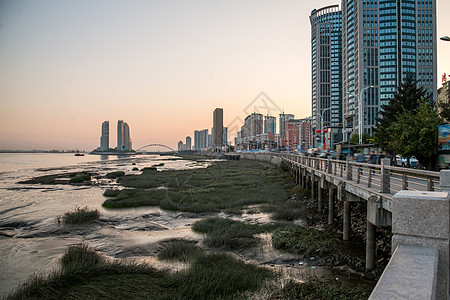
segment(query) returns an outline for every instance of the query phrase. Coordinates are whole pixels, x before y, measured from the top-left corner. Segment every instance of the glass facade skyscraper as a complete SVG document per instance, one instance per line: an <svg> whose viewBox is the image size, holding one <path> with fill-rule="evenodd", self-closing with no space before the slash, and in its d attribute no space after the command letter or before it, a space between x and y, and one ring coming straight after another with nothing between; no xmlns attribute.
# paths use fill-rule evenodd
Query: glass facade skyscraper
<svg viewBox="0 0 450 300"><path fill-rule="evenodd" d="M330 130L332 143L339 141L341 137L342 119L342 61L341 57L342 49L341 41L342 31L342 13L338 5L332 5L312 11L310 16L311 30L312 70L312 130L322 129L321 123Z"/></svg>
<svg viewBox="0 0 450 300"><path fill-rule="evenodd" d="M343 100L344 126L353 128L353 132L358 133L361 125L362 132L372 133L381 109L381 105L388 104L403 81L409 76L416 80L419 86L423 86L435 102L436 96L436 82L437 78L436 55L436 0L343 0L341 5L343 22L342 34L343 82Z"/></svg>

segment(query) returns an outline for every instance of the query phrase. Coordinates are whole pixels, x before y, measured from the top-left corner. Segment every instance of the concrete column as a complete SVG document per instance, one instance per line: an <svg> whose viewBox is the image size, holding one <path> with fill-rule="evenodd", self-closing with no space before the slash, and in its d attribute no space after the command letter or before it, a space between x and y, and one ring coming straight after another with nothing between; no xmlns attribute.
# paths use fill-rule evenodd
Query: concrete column
<svg viewBox="0 0 450 300"><path fill-rule="evenodd" d="M391 161L389 158L384 158L382 159L381 160L381 187L380 192L383 193L390 193L390 183L389 170L384 168L385 166L389 166Z"/></svg>
<svg viewBox="0 0 450 300"><path fill-rule="evenodd" d="M344 204L343 219L343 240L346 241L350 240L350 230L351 226L350 219L350 202L348 201L344 201L343 206Z"/></svg>
<svg viewBox="0 0 450 300"><path fill-rule="evenodd" d="M319 181L318 188L318 212L321 213L323 209L323 190L320 184L320 183Z"/></svg>
<svg viewBox="0 0 450 300"><path fill-rule="evenodd" d="M329 191L329 203L328 208L329 206L328 215L328 224L330 225L334 223L334 201L335 193L336 189L332 188L330 188Z"/></svg>
<svg viewBox="0 0 450 300"><path fill-rule="evenodd" d="M352 166L350 164L351 159L350 156L347 156L346 161L346 179L348 180L352 180Z"/></svg>
<svg viewBox="0 0 450 300"><path fill-rule="evenodd" d="M375 225L368 221L367 220L366 239L366 269L368 270L372 270L375 266L376 241L376 229Z"/></svg>

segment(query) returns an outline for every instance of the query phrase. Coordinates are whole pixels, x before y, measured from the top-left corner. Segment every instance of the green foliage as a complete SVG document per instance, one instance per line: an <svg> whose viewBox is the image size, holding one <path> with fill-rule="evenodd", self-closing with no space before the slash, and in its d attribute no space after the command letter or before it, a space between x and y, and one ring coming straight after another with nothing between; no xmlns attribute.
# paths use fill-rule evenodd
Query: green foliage
<svg viewBox="0 0 450 300"><path fill-rule="evenodd" d="M100 215L99 211L97 209L91 210L88 209L88 207L80 208L81 207L76 207L74 211L66 212L63 216L59 216L57 217L57 221L58 223L69 224L81 224L90 221L98 219Z"/></svg>
<svg viewBox="0 0 450 300"><path fill-rule="evenodd" d="M391 140L387 144L389 148L405 157L416 156L420 163L430 169L434 167L437 154L437 139L438 135L437 128L441 121L438 115L435 107L433 103L422 101L417 108L412 113L405 110L397 114L396 119L385 131L391 136Z"/></svg>
<svg viewBox="0 0 450 300"><path fill-rule="evenodd" d="M362 143L365 144L369 144L373 142L372 136L368 133L363 133L362 136ZM350 142L354 144L359 144L359 135L355 133L355 134L352 135L350 139Z"/></svg>
<svg viewBox="0 0 450 300"><path fill-rule="evenodd" d="M190 260L190 267L186 270L175 273L170 273L166 271L159 271L150 266L133 262L124 263L106 260L84 245L78 245L69 249L60 261L63 266L62 271L56 271L48 276L42 275L33 277L8 297L10 299L147 299L211 299L236 298L239 293L255 290L275 275L270 270L245 263L223 254L210 254L200 253Z"/></svg>
<svg viewBox="0 0 450 300"><path fill-rule="evenodd" d="M106 174L106 178L113 179L114 179L125 176L125 172L121 171L114 171L116 172L111 172Z"/></svg>
<svg viewBox="0 0 450 300"><path fill-rule="evenodd" d="M298 226L294 226L287 229L281 229L274 232L272 239L272 243L275 248L284 250L293 253L303 254L307 256L315 254L315 255L330 254L336 252L338 249L339 240L330 233L311 228L306 228Z"/></svg>
<svg viewBox="0 0 450 300"><path fill-rule="evenodd" d="M446 92L447 96L447 99L444 101L439 102L440 117L446 121L447 122L449 122L450 120L450 90L449 86L450 86L447 82Z"/></svg>
<svg viewBox="0 0 450 300"><path fill-rule="evenodd" d="M89 248L87 244L78 244L68 248L65 252L60 261L62 269L67 272L72 270L81 269L94 266L103 262L105 260L98 253L93 250Z"/></svg>
<svg viewBox="0 0 450 300"><path fill-rule="evenodd" d="M201 250L195 243L195 242L183 240L172 240L161 245L161 249L158 252L158 259L163 260L176 260L185 262L190 260L201 254Z"/></svg>
<svg viewBox="0 0 450 300"><path fill-rule="evenodd" d="M116 189L115 190L111 189L106 189L103 195L106 197L115 197L119 195L121 191Z"/></svg>
<svg viewBox="0 0 450 300"><path fill-rule="evenodd" d="M148 170L138 175L129 175L119 178L118 182L123 186L136 189L124 189L114 198L106 200L103 204L104 207L113 208L144 206L158 206L163 209L196 212L214 212L225 211L239 214L241 210L250 205L266 203L276 204L282 203L290 197L286 189L292 186L293 180L285 181L285 173L275 169L269 169L266 163L250 161L226 162L217 162L207 168L188 170L175 170L158 172L154 170Z"/></svg>
<svg viewBox="0 0 450 300"><path fill-rule="evenodd" d="M266 232L270 232L285 226L276 224L259 225L253 224L247 224L242 222L220 218L208 218L195 222L192 228L195 232L204 233L208 236L204 240L204 244L209 247L229 250L252 247L257 245L260 240L255 235Z"/></svg>
<svg viewBox="0 0 450 300"><path fill-rule="evenodd" d="M344 284L332 281L320 281L316 279L301 283L291 281L287 282L279 291L272 293L270 299L298 299L313 300L320 299L327 300L368 299L371 293L371 290L362 285L353 286L353 287L342 285Z"/></svg>
<svg viewBox="0 0 450 300"><path fill-rule="evenodd" d="M70 179L70 183L82 183L88 181L90 181L91 177L89 174L80 174L82 175L77 175L73 177Z"/></svg>
<svg viewBox="0 0 450 300"><path fill-rule="evenodd" d="M420 101L425 98L425 90L421 87L417 88L417 83L410 77L408 77L398 90L398 91L390 101L388 105L383 105L381 109L381 118L377 119L377 126L374 133L375 144L380 147L385 151L392 153L395 153L395 149L391 148L390 142L393 140L388 130L392 123L396 122L398 114L403 112L403 111L411 113L415 111L419 106Z"/></svg>

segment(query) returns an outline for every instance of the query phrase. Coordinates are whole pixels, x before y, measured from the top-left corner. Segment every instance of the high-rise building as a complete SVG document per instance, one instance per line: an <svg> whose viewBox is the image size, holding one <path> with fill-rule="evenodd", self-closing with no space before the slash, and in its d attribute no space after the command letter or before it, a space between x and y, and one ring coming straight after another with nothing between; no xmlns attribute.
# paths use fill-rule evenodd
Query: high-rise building
<svg viewBox="0 0 450 300"><path fill-rule="evenodd" d="M121 151L125 150L123 146L123 138L124 124L123 120L118 120L117 129L117 151Z"/></svg>
<svg viewBox="0 0 450 300"><path fill-rule="evenodd" d="M283 113L279 115L279 134L281 137L285 137L286 135L286 127L287 123L290 119L294 119L294 115L290 114L285 114L283 111Z"/></svg>
<svg viewBox="0 0 450 300"><path fill-rule="evenodd" d="M311 30L312 72L312 123L313 130L321 129L326 127L329 130L334 130L339 135L342 131L342 61L341 57L342 49L341 37L342 33L342 13L337 5L331 5L312 11L310 16Z"/></svg>
<svg viewBox="0 0 450 300"><path fill-rule="evenodd" d="M191 138L190 136L186 136L186 139L185 150L190 151L191 149Z"/></svg>
<svg viewBox="0 0 450 300"><path fill-rule="evenodd" d="M343 116L344 126L352 127L354 133L365 132L372 134L382 105L387 104L392 99L398 88L405 79L410 76L426 89L434 101L436 101L437 72L436 61L436 0L343 0L341 4L343 24L342 32L343 86Z"/></svg>
<svg viewBox="0 0 450 300"><path fill-rule="evenodd" d="M179 141L178 144L178 151L183 151L184 149L184 145L182 141Z"/></svg>
<svg viewBox="0 0 450 300"><path fill-rule="evenodd" d="M264 133L269 133L276 134L276 118L272 116L266 115L268 116L264 116Z"/></svg>
<svg viewBox="0 0 450 300"><path fill-rule="evenodd" d="M129 126L127 123L122 120L118 120L117 131L117 151L128 151L132 150L132 145Z"/></svg>
<svg viewBox="0 0 450 300"><path fill-rule="evenodd" d="M223 129L223 146L228 146L228 129L229 128L225 127Z"/></svg>
<svg viewBox="0 0 450 300"><path fill-rule="evenodd" d="M104 121L102 124L101 136L100 141L100 150L105 151L107 151L109 148L109 121Z"/></svg>
<svg viewBox="0 0 450 300"><path fill-rule="evenodd" d="M215 149L219 149L222 147L223 143L223 109L221 108L216 108L213 113L213 118L212 139L212 147Z"/></svg>
<svg viewBox="0 0 450 300"><path fill-rule="evenodd" d="M206 149L207 147L208 149L208 129L203 129L205 130L195 130L194 133L194 150L201 151Z"/></svg>

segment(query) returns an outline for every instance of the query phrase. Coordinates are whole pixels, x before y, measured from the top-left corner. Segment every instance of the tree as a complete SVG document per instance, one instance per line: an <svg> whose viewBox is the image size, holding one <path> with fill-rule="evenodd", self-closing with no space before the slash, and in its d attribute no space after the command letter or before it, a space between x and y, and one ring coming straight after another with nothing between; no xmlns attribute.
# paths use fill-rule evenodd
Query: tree
<svg viewBox="0 0 450 300"><path fill-rule="evenodd" d="M417 82L413 80L413 78L409 76L400 87L398 91L390 101L388 105L382 105L381 118L377 118L377 127L375 128L374 135L375 144L387 152L396 153L395 149L390 147L392 139L387 130L396 119L398 114L404 112L411 113L418 108L420 102L425 96L425 90L421 87L417 88Z"/></svg>
<svg viewBox="0 0 450 300"><path fill-rule="evenodd" d="M407 158L414 156L418 159L421 164L429 169L434 169L436 164L437 152L437 140L438 134L437 130L441 120L438 114L434 103L430 101L422 100L414 111L410 112L404 109L395 116L395 120L386 129L386 135L390 136L390 139L387 143L388 148L392 149L393 153L398 153Z"/></svg>
<svg viewBox="0 0 450 300"><path fill-rule="evenodd" d="M446 92L447 96L447 97L446 101L439 102L440 117L448 122L449 120L450 122L450 87L447 82ZM444 86L443 88L445 88Z"/></svg>
<svg viewBox="0 0 450 300"><path fill-rule="evenodd" d="M367 144L371 142L371 140L372 136L368 133L363 133L362 136L362 142L363 144ZM359 144L359 134L356 134L356 133L351 136L350 142L355 144Z"/></svg>

